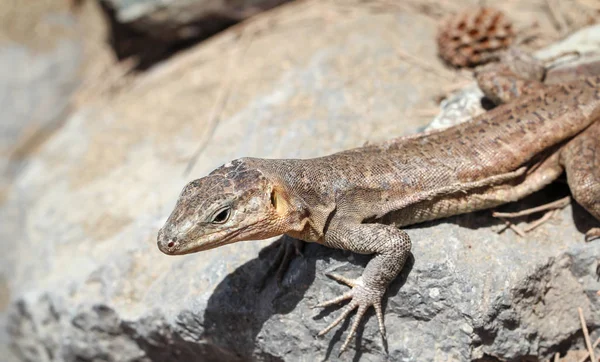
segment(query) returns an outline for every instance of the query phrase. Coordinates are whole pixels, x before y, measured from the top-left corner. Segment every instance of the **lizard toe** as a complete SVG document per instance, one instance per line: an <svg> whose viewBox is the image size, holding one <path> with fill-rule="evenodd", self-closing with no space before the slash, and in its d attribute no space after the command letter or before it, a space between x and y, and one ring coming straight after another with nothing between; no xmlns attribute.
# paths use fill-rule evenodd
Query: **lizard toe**
<svg viewBox="0 0 600 362"><path fill-rule="evenodd" d="M332 322L326 327L318 333L318 336L321 336L327 333L345 319L358 305L357 303L349 303L344 309L340 315Z"/></svg>
<svg viewBox="0 0 600 362"><path fill-rule="evenodd" d="M369 307L363 306L365 305L360 305L351 327L350 331L343 344L340 350L339 356L340 355L345 351L346 351L349 344L352 338L356 333L359 324L362 319L368 308Z"/></svg>
<svg viewBox="0 0 600 362"><path fill-rule="evenodd" d="M373 305L375 309L379 327L379 330L382 337L384 340L386 337L386 332L384 322L383 313L381 304L381 300Z"/></svg>
<svg viewBox="0 0 600 362"><path fill-rule="evenodd" d="M349 299L351 299L353 296L352 290L350 290L342 295L333 299L320 303L315 306L315 308L320 308L327 307L333 305L338 304L343 301Z"/></svg>
<svg viewBox="0 0 600 362"><path fill-rule="evenodd" d="M585 239L586 242L589 242L600 238L600 228L592 228L586 232Z"/></svg>
<svg viewBox="0 0 600 362"><path fill-rule="evenodd" d="M327 276L335 280L345 284L351 287L354 287L358 285L362 284L362 280L360 277L356 279L352 279L342 276L338 274L328 273Z"/></svg>
<svg viewBox="0 0 600 362"><path fill-rule="evenodd" d="M379 326L379 330L385 341L385 329L383 319L383 314L381 304L384 292L364 286L360 278L353 281L354 285L350 291L339 297L317 305L319 307L324 307L339 303L347 299L351 299L350 303L345 307L339 316L318 334L320 336L324 335L344 320L354 310L358 308L357 313L353 321L349 332L340 350L340 356L347 348L352 338L356 333L359 324L369 307L373 306L375 310ZM339 280L337 277L333 279Z"/></svg>

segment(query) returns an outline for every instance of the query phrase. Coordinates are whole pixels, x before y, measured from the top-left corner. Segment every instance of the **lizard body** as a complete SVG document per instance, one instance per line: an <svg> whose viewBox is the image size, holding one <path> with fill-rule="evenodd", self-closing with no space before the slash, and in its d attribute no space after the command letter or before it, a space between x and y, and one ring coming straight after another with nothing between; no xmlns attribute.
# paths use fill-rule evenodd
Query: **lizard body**
<svg viewBox="0 0 600 362"><path fill-rule="evenodd" d="M379 145L371 145L313 159L273 159L241 158L220 167L207 176L189 183L184 189L173 212L158 236L158 246L165 254L184 254L213 248L238 241L261 239L284 234L303 240L374 256L359 279L351 280L338 276L332 276L353 288L340 297L318 306L328 306L347 299L351 300L339 317L319 334L326 333L357 307L358 312L341 351L346 348L361 318L371 305L375 308L382 336L384 332L381 299L388 285L400 272L410 252L411 242L407 234L396 227L492 207L519 199L542 188L557 178L565 169L575 199L600 220L600 156L600 133L600 77L592 77L560 85L540 86L532 82L529 93L467 122L444 130L395 139ZM599 229L592 229L594 237Z"/></svg>

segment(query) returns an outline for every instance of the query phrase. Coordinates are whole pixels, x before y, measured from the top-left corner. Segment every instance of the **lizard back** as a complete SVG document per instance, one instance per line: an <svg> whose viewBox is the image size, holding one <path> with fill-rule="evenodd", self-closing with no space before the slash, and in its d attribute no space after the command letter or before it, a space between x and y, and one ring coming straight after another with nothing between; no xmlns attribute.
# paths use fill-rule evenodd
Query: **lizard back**
<svg viewBox="0 0 600 362"><path fill-rule="evenodd" d="M496 108L467 122L440 131L395 139L381 144L362 147L317 158L301 160L269 160L258 167L281 179L295 195L303 195L309 205L322 205L326 209L352 208L355 214L363 218L380 217L388 213L431 198L446 190L458 192L467 190L469 185L488 178L509 173L540 159L558 145L576 135L600 118L600 76L548 87L538 95L522 98Z"/></svg>

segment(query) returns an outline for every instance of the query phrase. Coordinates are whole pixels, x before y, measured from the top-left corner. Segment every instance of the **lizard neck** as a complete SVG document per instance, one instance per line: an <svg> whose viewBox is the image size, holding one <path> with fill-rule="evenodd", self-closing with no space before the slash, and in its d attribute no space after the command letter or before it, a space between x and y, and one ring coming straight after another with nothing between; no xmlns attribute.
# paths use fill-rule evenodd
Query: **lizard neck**
<svg viewBox="0 0 600 362"><path fill-rule="evenodd" d="M335 210L335 200L330 190L322 190L322 182L315 178L307 161L294 159L271 160L259 159L248 160L268 178L272 184L274 192L280 213L287 220L285 234L305 241L318 242L322 239L331 213Z"/></svg>

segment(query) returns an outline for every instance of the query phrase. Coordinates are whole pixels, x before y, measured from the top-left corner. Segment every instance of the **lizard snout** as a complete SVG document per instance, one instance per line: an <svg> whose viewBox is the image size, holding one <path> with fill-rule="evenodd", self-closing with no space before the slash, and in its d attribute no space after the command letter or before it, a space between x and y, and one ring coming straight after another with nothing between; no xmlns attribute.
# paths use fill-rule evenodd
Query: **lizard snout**
<svg viewBox="0 0 600 362"><path fill-rule="evenodd" d="M171 237L165 233L163 229L160 229L158 234L157 241L157 245L160 251L168 255L172 255L179 245L177 236Z"/></svg>

